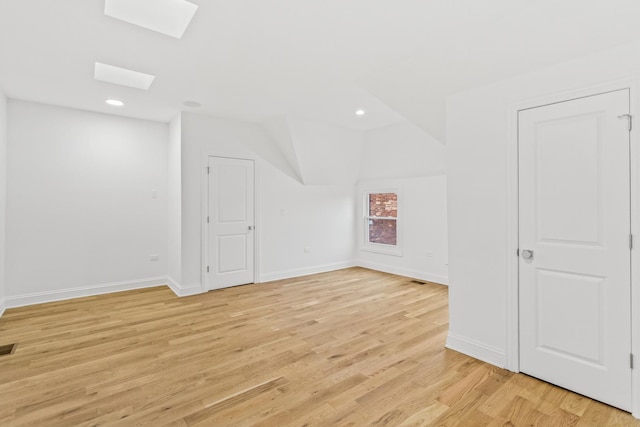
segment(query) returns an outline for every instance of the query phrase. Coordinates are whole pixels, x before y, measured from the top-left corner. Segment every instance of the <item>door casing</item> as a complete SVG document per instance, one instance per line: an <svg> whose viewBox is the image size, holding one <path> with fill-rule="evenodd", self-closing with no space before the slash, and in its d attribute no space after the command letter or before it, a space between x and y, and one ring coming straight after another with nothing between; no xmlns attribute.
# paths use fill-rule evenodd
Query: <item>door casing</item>
<svg viewBox="0 0 640 427"><path fill-rule="evenodd" d="M631 150L630 154L631 172L631 194L640 194L640 121L638 104L640 83L638 78L620 80L513 103L507 107L508 123L508 137L506 147L506 168L507 176L505 189L507 196L507 248L506 327L505 368L514 372L520 372L519 361L519 258L516 253L519 247L518 172L519 163L518 152L518 112L522 110L623 89L630 89L630 112L635 121L630 135ZM640 327L632 327L640 322L640 281L636 272L640 272L640 197L631 197L631 230L636 242L631 253L631 346L636 362L636 368L632 370L632 415L640 419Z"/></svg>

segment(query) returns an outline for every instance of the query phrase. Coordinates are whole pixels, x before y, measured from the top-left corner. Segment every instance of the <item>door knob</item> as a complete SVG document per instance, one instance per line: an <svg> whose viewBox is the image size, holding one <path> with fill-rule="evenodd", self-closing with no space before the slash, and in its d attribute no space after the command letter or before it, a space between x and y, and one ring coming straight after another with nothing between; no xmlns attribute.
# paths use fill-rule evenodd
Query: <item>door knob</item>
<svg viewBox="0 0 640 427"><path fill-rule="evenodd" d="M523 250L522 253L522 258L526 260L531 259L533 259L534 255L534 251L532 250Z"/></svg>
<svg viewBox="0 0 640 427"><path fill-rule="evenodd" d="M254 226L250 225L249 227L248 225L248 230L254 230Z"/></svg>

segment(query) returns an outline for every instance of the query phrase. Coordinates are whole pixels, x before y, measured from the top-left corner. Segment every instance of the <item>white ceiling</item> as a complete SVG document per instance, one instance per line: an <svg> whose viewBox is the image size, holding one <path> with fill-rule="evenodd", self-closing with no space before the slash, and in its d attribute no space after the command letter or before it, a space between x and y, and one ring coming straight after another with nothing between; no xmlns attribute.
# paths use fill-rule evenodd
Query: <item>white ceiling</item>
<svg viewBox="0 0 640 427"><path fill-rule="evenodd" d="M640 0L205 0L189 0L200 6L181 40L166 36L104 15L104 0L0 0L0 87L9 97L168 122L182 108L182 101L193 100L203 104L200 113L260 121L276 116L296 117L359 130L368 130L409 120L443 141L445 98L450 94L640 38ZM157 76L149 92L93 80L94 62L99 61ZM124 99L126 106L118 110L103 104L106 98ZM353 112L360 107L369 114L357 118Z"/></svg>

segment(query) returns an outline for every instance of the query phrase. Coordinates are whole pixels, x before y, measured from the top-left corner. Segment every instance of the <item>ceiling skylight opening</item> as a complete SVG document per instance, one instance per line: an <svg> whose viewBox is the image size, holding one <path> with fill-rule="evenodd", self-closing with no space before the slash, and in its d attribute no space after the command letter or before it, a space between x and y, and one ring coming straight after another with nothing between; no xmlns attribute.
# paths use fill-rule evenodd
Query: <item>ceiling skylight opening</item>
<svg viewBox="0 0 640 427"><path fill-rule="evenodd" d="M180 39L183 35L190 23L198 7L198 6L185 0L105 0L105 15L154 31L173 37Z"/></svg>
<svg viewBox="0 0 640 427"><path fill-rule="evenodd" d="M366 113L366 111L362 109L357 109L359 110L356 110L355 114L358 116L364 116Z"/></svg>
<svg viewBox="0 0 640 427"><path fill-rule="evenodd" d="M202 104L196 101L190 100L188 100L181 103L185 106L191 108L201 108L202 106Z"/></svg>
<svg viewBox="0 0 640 427"><path fill-rule="evenodd" d="M144 90L148 90L155 78L155 76L115 66L96 62L95 65L94 79L110 83L122 85Z"/></svg>
<svg viewBox="0 0 640 427"><path fill-rule="evenodd" d="M105 101L108 105L116 107L122 107L124 106L124 102L120 100L116 99L108 99Z"/></svg>

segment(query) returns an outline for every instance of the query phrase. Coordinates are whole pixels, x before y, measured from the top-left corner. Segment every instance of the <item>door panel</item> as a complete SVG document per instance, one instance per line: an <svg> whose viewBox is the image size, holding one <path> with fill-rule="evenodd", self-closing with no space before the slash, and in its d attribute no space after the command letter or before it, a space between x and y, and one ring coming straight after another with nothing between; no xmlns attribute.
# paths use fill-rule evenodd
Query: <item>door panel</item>
<svg viewBox="0 0 640 427"><path fill-rule="evenodd" d="M537 269L538 276L536 281L537 325L538 332L536 346L549 353L568 358L575 358L603 366L604 342L602 332L604 307L603 306L604 278ZM567 316L569 306L572 312Z"/></svg>
<svg viewBox="0 0 640 427"><path fill-rule="evenodd" d="M215 289L254 282L254 162L250 160L215 157L211 156L209 160L209 191L208 210L209 216L208 239L208 260L209 270L207 274L207 283L208 289Z"/></svg>
<svg viewBox="0 0 640 427"><path fill-rule="evenodd" d="M626 410L631 408L630 330L630 198L629 133L626 122L617 117L629 113L629 90L623 90L521 111L519 115L519 251L532 250L533 258L519 260L520 312L520 361L521 371Z"/></svg>
<svg viewBox="0 0 640 427"><path fill-rule="evenodd" d="M219 165L217 170L218 200L217 210L219 223L232 223L242 221L246 221L248 217L247 206L248 179L246 167L235 165Z"/></svg>
<svg viewBox="0 0 640 427"><path fill-rule="evenodd" d="M239 234L241 235L221 236L218 237L218 267L217 271L220 273L228 273L242 271L247 269L247 240L246 235Z"/></svg>
<svg viewBox="0 0 640 427"><path fill-rule="evenodd" d="M546 242L567 243L595 243L599 242L600 226L600 212L598 208L601 197L601 168L599 164L601 147L598 129L598 114L588 114L577 117L570 117L563 120L551 120L537 124L535 141L537 148L536 176L538 180L537 205L539 220L538 239Z"/></svg>

